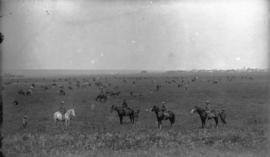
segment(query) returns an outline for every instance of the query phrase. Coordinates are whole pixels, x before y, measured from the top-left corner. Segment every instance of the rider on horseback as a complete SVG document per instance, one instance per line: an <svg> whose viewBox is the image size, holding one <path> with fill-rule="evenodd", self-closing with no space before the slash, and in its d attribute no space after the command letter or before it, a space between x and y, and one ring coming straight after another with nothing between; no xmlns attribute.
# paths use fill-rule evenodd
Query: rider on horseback
<svg viewBox="0 0 270 157"><path fill-rule="evenodd" d="M66 112L66 108L64 106L64 101L61 101L61 103L59 109L60 112L63 116Z"/></svg>
<svg viewBox="0 0 270 157"><path fill-rule="evenodd" d="M166 102L162 101L161 104L162 102L161 111L164 115L169 116L169 113L167 111L166 105L165 107Z"/></svg>
<svg viewBox="0 0 270 157"><path fill-rule="evenodd" d="M122 105L123 108L128 108L128 106L126 100L127 99L124 99Z"/></svg>
<svg viewBox="0 0 270 157"><path fill-rule="evenodd" d="M205 104L206 102L205 110L207 114L211 117L212 116L214 116L213 110L209 101L210 100L206 100Z"/></svg>

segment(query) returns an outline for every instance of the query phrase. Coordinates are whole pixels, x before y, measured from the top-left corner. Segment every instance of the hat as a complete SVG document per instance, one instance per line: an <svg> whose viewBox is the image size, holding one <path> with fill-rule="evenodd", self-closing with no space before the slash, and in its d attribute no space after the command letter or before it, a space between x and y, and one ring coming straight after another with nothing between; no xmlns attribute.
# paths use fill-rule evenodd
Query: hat
<svg viewBox="0 0 270 157"><path fill-rule="evenodd" d="M206 100L205 103L208 104L210 103L209 100Z"/></svg>
<svg viewBox="0 0 270 157"><path fill-rule="evenodd" d="M164 101L162 101L161 104L166 104L166 102Z"/></svg>
<svg viewBox="0 0 270 157"><path fill-rule="evenodd" d="M61 101L61 104L64 104L64 101Z"/></svg>

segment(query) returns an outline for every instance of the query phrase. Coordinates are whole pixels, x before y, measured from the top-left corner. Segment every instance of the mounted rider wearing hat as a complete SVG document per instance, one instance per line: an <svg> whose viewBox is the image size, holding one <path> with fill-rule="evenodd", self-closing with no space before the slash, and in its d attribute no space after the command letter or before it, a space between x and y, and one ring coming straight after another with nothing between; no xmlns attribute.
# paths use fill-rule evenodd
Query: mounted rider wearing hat
<svg viewBox="0 0 270 157"><path fill-rule="evenodd" d="M167 103L164 101L160 102L162 103L161 110L161 111L164 115L169 116L169 112L168 114L167 109L165 105Z"/></svg>
<svg viewBox="0 0 270 157"><path fill-rule="evenodd" d="M61 103L59 109L60 112L63 116L66 112L66 108L64 106L64 101L61 101Z"/></svg>
<svg viewBox="0 0 270 157"><path fill-rule="evenodd" d="M206 100L205 104L206 103L205 109L206 113L210 116L213 116L214 113L213 113L211 105L209 101L210 100Z"/></svg>
<svg viewBox="0 0 270 157"><path fill-rule="evenodd" d="M128 106L126 100L127 99L124 99L122 105L123 108L128 108Z"/></svg>

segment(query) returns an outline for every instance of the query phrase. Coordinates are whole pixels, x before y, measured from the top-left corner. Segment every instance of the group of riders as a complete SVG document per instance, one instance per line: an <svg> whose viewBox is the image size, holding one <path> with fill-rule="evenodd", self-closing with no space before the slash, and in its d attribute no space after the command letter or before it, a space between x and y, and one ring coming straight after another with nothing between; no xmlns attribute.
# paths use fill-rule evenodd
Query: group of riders
<svg viewBox="0 0 270 157"><path fill-rule="evenodd" d="M167 102L163 101L161 103L161 110L162 114L167 115L168 115L170 114L166 111L168 111L166 107L166 103ZM210 100L206 100L205 105L206 103L205 110L207 113L208 114L212 114L211 105L209 101ZM60 113L63 115L65 114L67 110L66 109L64 106L64 101L61 101L59 109ZM126 99L124 99L121 106L122 106L123 109L130 109L127 103Z"/></svg>

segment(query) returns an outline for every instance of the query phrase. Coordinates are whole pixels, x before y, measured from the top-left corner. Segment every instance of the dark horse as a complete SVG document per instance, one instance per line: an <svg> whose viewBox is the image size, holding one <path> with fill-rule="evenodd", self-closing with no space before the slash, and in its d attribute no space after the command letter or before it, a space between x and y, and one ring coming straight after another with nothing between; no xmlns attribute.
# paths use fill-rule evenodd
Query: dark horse
<svg viewBox="0 0 270 157"><path fill-rule="evenodd" d="M129 108L125 108L120 106L112 105L111 108L111 112L116 111L118 114L120 122L120 124L123 124L123 117L127 117L126 116L130 118L131 123L134 124L135 115L135 111L132 109L128 107Z"/></svg>
<svg viewBox="0 0 270 157"><path fill-rule="evenodd" d="M226 125L226 115L224 110L219 111L221 112L214 110L208 111L200 107L196 106L191 110L191 113L195 113L195 112L199 114L201 120L202 126L203 129L205 127L206 123L208 120L213 119L215 122L217 128L218 126L218 117L220 117L220 118L224 125L225 123Z"/></svg>
<svg viewBox="0 0 270 157"><path fill-rule="evenodd" d="M161 130L162 124L162 120L169 120L171 124L171 127L175 122L175 114L171 111L166 111L162 112L159 107L154 105L150 111L153 112L155 112L158 123L158 128L160 128Z"/></svg>

